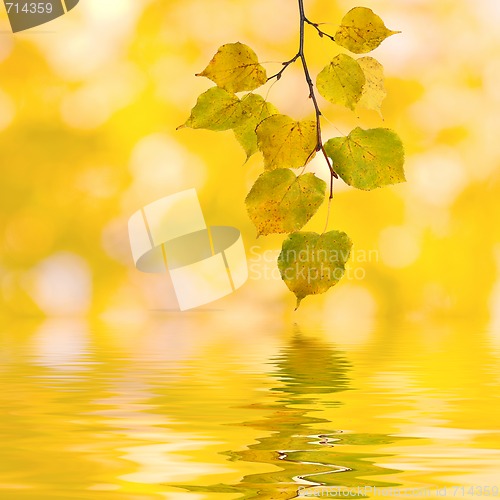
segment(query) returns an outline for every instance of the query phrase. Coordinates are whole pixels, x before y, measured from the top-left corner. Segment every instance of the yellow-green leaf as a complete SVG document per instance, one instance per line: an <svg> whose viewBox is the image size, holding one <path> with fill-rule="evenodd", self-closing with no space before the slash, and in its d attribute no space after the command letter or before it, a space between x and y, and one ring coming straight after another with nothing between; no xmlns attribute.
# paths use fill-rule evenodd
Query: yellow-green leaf
<svg viewBox="0 0 500 500"><path fill-rule="evenodd" d="M241 101L237 96L226 91L218 87L213 87L200 95L195 106L192 110L189 118L183 126L182 124L179 128L187 127L195 129L206 129L216 131L222 131L231 129L241 124L243 117L243 113Z"/></svg>
<svg viewBox="0 0 500 500"><path fill-rule="evenodd" d="M246 204L249 216L255 225L259 235L265 235L277 233L288 233L300 230L311 218L316 212L325 198L326 183L311 173L297 176L289 169L275 169L275 170L263 173L257 180L246 198Z"/></svg>
<svg viewBox="0 0 500 500"><path fill-rule="evenodd" d="M356 60L349 56L344 54L340 54L333 59L319 74L317 78L317 87L319 92L324 98L333 103L342 105L353 110L361 97L365 83L365 75L362 69Z"/></svg>
<svg viewBox="0 0 500 500"><path fill-rule="evenodd" d="M383 101L387 95L384 84L384 75L383 66L375 59L371 57L364 57L357 60L357 61L364 73L366 81L358 105L368 109L372 109L378 112L382 116L381 108Z"/></svg>
<svg viewBox="0 0 500 500"><path fill-rule="evenodd" d="M401 32L388 29L380 17L374 13L371 9L363 7L355 7L348 12L344 17L340 27L335 36L335 42L351 51L358 54L370 52L376 48L388 37Z"/></svg>
<svg viewBox="0 0 500 500"><path fill-rule="evenodd" d="M332 159L334 168L340 177L348 184L359 189L368 190L405 181L404 166L404 150L402 142L398 135L392 130L384 128L379 128L364 130L358 127L351 132L346 138L332 138L324 145L328 156Z"/></svg>
<svg viewBox="0 0 500 500"><path fill-rule="evenodd" d="M313 158L317 144L317 135L316 122L307 120L305 121L295 121L286 115L278 114L267 118L259 124L256 130L259 151L262 151L264 158L264 165L267 170L279 168L299 168L305 165L309 159Z"/></svg>
<svg viewBox="0 0 500 500"><path fill-rule="evenodd" d="M257 56L251 48L239 42L226 44L220 47L217 52L203 72L196 75L206 77L213 81L220 87L230 92L251 91L263 85L267 80L266 70L259 64Z"/></svg>
<svg viewBox="0 0 500 500"><path fill-rule="evenodd" d="M277 107L264 100L259 94L247 94L241 101L244 118L244 123L233 130L236 138L247 154L247 159L258 151L256 128L263 120L270 116L278 113Z"/></svg>
<svg viewBox="0 0 500 500"><path fill-rule="evenodd" d="M283 242L282 250L278 258L278 266L283 280L289 289L297 296L297 309L302 299L308 295L324 293L341 279L345 270L345 266L350 254L352 242L345 232L331 231L320 235L312 232L300 232L292 234Z"/></svg>

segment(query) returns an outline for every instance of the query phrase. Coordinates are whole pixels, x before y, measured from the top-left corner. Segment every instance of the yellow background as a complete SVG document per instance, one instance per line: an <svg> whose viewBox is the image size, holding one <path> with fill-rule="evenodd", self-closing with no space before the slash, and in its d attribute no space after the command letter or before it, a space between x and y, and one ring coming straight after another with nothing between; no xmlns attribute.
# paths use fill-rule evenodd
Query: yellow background
<svg viewBox="0 0 500 500"><path fill-rule="evenodd" d="M295 2L282 0L185 0L179 1L83 0L70 14L28 32L12 35L3 8L0 20L0 299L3 315L93 314L112 322L142 320L149 310L177 307L167 276L142 275L133 267L128 244L127 219L136 209L158 198L193 186L198 190L208 224L234 225L242 231L250 259L263 250L279 251L283 237L257 238L245 212L244 197L263 167L259 154L244 166L244 154L231 133L174 129L185 120L198 95L212 85L208 80L196 77L222 43L240 41L252 47L271 74L297 52L298 18ZM476 316L500 322L499 170L500 78L500 4L494 1L445 0L365 1L363 5L373 8L391 28L403 33L388 39L373 54L385 67L388 95L383 107L385 122L374 112L353 113L320 100L325 116L325 138L348 133L354 126L395 128L406 144L408 183L367 193L336 183L330 227L346 231L352 238L361 279L348 279L322 297L308 297L295 317L331 325L394 314L412 318L435 316ZM244 289L214 305L218 309L236 308L241 314L291 315L295 299L275 275L270 252L254 259L254 271ZM269 92L269 99L284 113L299 118L313 115L298 62ZM332 33L352 3L306 0L306 11L313 21L330 23L322 28ZM308 61L314 76L340 50L330 41L318 37L312 28L306 32ZM326 215L325 205L306 229L322 231ZM310 168L326 177L326 165L318 158ZM264 270L275 278L255 279ZM370 255L370 262L362 262L364 253Z"/></svg>
<svg viewBox="0 0 500 500"><path fill-rule="evenodd" d="M308 297L294 313L295 299L276 275L275 259L283 237L258 238L245 212L244 197L263 168L258 154L244 166L244 153L230 132L176 130L210 81L193 76L203 69L221 44L240 41L252 46L271 74L297 51L298 18L295 0L82 0L67 16L28 32L12 35L4 10L0 11L0 294L1 346L0 483L2 499L106 498L112 500L188 500L235 498L258 490L261 499L293 498L298 485L291 477L315 470L315 461L356 469L329 478L343 487L381 483L423 487L498 485L499 456L500 256L500 138L500 3L496 0L365 0L393 30L402 30L373 53L385 66L388 93L382 122L375 112L354 113L323 102L325 137L348 133L354 126L394 128L405 140L407 183L366 193L337 182L329 227L347 231L356 245L349 270L360 272L320 297ZM192 187L197 189L208 224L239 227L248 251L251 280L235 293L196 312L179 313L168 276L143 274L133 268L126 223L132 212L159 198ZM281 112L300 118L313 115L300 67L296 64L268 93ZM331 33L354 3L305 0L308 15ZM314 76L340 49L308 29L306 50ZM322 232L327 214L325 205L306 228ZM333 449L326 445L310 435L323 433L335 441ZM281 460L278 450L299 450L291 460ZM321 158L310 166L319 175L327 175ZM15 316L36 317L34 321L11 322Z"/></svg>

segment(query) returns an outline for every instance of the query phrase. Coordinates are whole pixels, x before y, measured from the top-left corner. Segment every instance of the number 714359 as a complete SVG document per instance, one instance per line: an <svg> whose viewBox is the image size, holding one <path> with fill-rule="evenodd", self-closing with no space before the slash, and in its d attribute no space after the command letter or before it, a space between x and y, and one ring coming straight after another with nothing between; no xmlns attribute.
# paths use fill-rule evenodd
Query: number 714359
<svg viewBox="0 0 500 500"><path fill-rule="evenodd" d="M40 14L51 14L53 9L52 3L47 2L35 3L36 2L28 3L24 3L14 2L8 3L6 2L7 11L10 15L10 13Z"/></svg>

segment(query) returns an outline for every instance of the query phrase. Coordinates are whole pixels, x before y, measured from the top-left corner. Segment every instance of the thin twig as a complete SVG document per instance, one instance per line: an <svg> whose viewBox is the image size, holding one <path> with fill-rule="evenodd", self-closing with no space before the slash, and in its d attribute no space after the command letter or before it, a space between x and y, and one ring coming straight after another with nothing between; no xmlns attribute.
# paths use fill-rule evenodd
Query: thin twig
<svg viewBox="0 0 500 500"><path fill-rule="evenodd" d="M298 52L293 58L288 61L282 63L283 66L281 70L275 74L267 78L267 81L269 81L275 78L276 78L277 82L281 77L284 72L288 67L290 65L296 61L300 56Z"/></svg>
<svg viewBox="0 0 500 500"><path fill-rule="evenodd" d="M319 36L321 37L325 37L329 39L334 42L335 42L335 37L323 31L319 28L319 24L311 21L307 18L305 18L304 21L308 24L315 28L318 33Z"/></svg>

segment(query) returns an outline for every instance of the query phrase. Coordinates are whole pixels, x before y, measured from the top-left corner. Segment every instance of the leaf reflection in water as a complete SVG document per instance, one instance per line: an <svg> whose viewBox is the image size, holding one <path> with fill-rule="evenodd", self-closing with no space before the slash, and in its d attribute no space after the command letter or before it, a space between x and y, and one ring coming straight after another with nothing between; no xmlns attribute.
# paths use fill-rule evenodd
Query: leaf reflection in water
<svg viewBox="0 0 500 500"><path fill-rule="evenodd" d="M209 486L174 485L185 490L196 492L238 493L242 499L258 498L263 499L288 499L306 496L308 487L314 488L311 494L317 496L321 487L326 495L328 487L399 486L395 483L374 480L372 476L393 474L400 471L376 466L373 459L382 456L357 452L341 452L342 445L361 445L389 444L401 438L378 434L346 434L334 428L334 423L313 414L327 407L341 405L335 398L335 393L352 389L349 377L350 366L343 353L331 345L296 331L286 347L271 362L274 368L273 375L278 383L269 393L270 403L248 405L248 411L265 410L270 413L264 420L244 422L236 425L273 432L270 436L259 438L256 443L243 450L225 452L230 461L265 463L275 466L276 471L247 475L237 484L216 484Z"/></svg>

